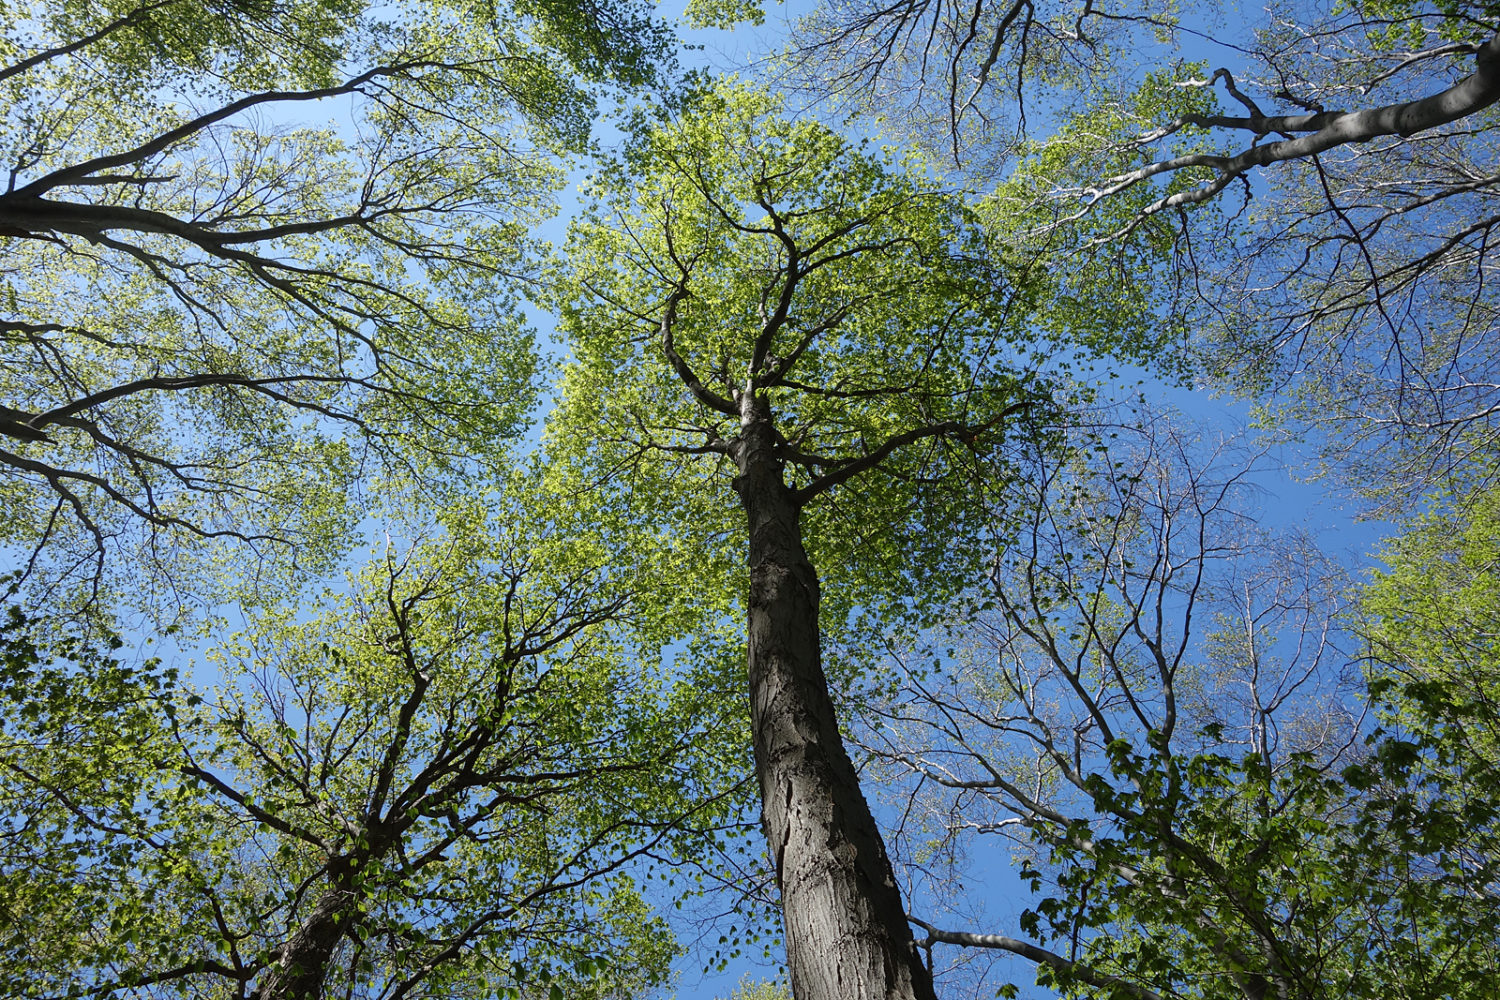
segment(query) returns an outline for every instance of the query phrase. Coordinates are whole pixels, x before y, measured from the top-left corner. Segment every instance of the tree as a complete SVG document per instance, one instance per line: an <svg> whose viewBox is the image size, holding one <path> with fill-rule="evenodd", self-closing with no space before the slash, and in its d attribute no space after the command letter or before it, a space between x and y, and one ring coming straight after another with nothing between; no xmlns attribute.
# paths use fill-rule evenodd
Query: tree
<svg viewBox="0 0 1500 1000"><path fill-rule="evenodd" d="M985 841L1009 842L1037 898L1013 927L960 930L937 912L921 920L925 946L989 949L1033 964L1037 982L1068 996L1264 998L1483 996L1495 972L1494 918L1500 903L1492 860L1500 786L1476 770L1466 791L1434 774L1420 739L1371 729L1356 716L1341 624L1342 576L1301 539L1277 539L1255 525L1250 501L1258 458L1198 444L1158 423L1058 462L1039 454L1046 471L1007 498L1025 517L1020 543L996 553L992 611L948 634L962 646L938 665L915 653L862 742L908 796L901 813L914 819L902 837L929 858L985 851Z"/></svg>
<svg viewBox="0 0 1500 1000"><path fill-rule="evenodd" d="M765 832L781 893L792 990L801 998L932 996L932 984L915 950L889 861L841 738L825 667L825 634L843 634L862 615L914 615L913 601L938 600L963 578L962 559L974 529L963 487L972 469L1000 462L1010 441L1043 437L1054 412L1067 403L1064 376L1075 354L1149 353L1155 341L1129 325L1089 343L1068 343L1034 306L1054 280L1029 252L990 242L965 204L922 178L922 163L898 170L817 123L787 121L770 96L730 84L704 94L697 107L646 130L596 184L602 208L575 228L562 316L577 361L567 370L553 439L609 481L621 503L703 546L694 573L730 588L735 549L749 556L747 683ZM732 492L742 519L737 526L721 500Z"/></svg>
<svg viewBox="0 0 1500 1000"><path fill-rule="evenodd" d="M0 980L7 996L218 995L252 998L620 996L661 984L677 949L667 925L646 903L631 873L642 858L696 853L721 826L737 784L714 757L720 708L688 685L666 685L625 651L638 605L647 600L600 563L595 542L511 499L486 518L477 502L449 513L448 532L402 553L387 550L362 573L352 593L265 614L244 636L221 643L224 684L199 694L153 663L129 668L115 654L43 642L14 613L6 636L0 764Z"/></svg>
<svg viewBox="0 0 1500 1000"><path fill-rule="evenodd" d="M1388 543L1380 555L1388 566L1359 591L1359 629L1368 649L1364 673L1388 735L1376 751L1382 770L1361 777L1388 798L1395 828L1418 842L1422 856L1400 888L1407 908L1425 915L1429 924L1445 919L1456 924L1477 918L1460 904L1474 899L1493 908L1500 899L1500 843L1495 822L1500 803L1500 719L1495 707L1496 679L1493 647L1497 610L1494 568L1496 533L1494 489L1486 462L1469 480L1478 484L1455 496L1433 496L1426 512L1407 521L1404 532ZM1445 960L1461 967L1467 942L1461 934L1450 934L1441 951ZM1392 790L1391 771L1407 780ZM1431 891L1434 884L1444 887L1445 895Z"/></svg>
<svg viewBox="0 0 1500 1000"><path fill-rule="evenodd" d="M1418 777L1421 791L1400 805L1422 816L1427 826L1446 824L1451 831L1445 850L1428 860L1452 883L1490 900L1500 896L1500 850L1492 819L1500 773L1500 714L1497 710L1496 622L1500 619L1500 593L1496 587L1497 503L1487 463L1470 478L1471 487L1454 495L1432 497L1424 513L1407 520L1402 531L1380 552L1387 569L1376 572L1359 594L1359 627L1367 648L1366 673L1385 725L1404 754L1392 761Z"/></svg>
<svg viewBox="0 0 1500 1000"><path fill-rule="evenodd" d="M585 146L597 98L609 86L636 86L654 77L669 37L639 4L467 3L368 5L359 0L191 3L186 0L35 0L0 23L0 97L6 129L0 152L9 179L0 198L0 233L7 259L0 305L0 540L54 609L72 585L97 599L110 548L124 556L133 597L162 587L213 592L204 579L227 540L238 557L319 570L347 544L362 505L351 492L375 476L416 476L434 487L489 461L495 442L515 434L535 396L536 362L514 293L530 270L528 229L553 209L547 193L561 181L560 158Z"/></svg>
<svg viewBox="0 0 1500 1000"><path fill-rule="evenodd" d="M1500 99L1500 43L1493 5L1366 0L1327 10L1295 4L1274 5L1254 30L1198 10L1190 17L1142 4L921 1L894 5L862 2L820 5L802 21L791 48L800 79L815 95L832 95L871 113L897 134L927 142L981 179L1009 174L1015 163L1062 141L1075 150L1084 135L1113 167L1060 184L1048 193L1058 214L1073 225L1124 193L1150 191L1126 220L1112 213L1077 232L1076 253L1103 255L1149 220L1170 220L1178 230L1180 255L1171 269L1192 269L1199 304L1189 313L1214 374L1232 389L1273 401L1295 433L1314 434L1355 483L1392 501L1418 495L1495 442L1497 359L1486 333L1496 322L1488 287L1490 233L1494 224L1494 102ZM1164 67L1146 78L1148 88L1166 79L1182 97L1140 108L1141 64ZM1027 123L1075 120L1077 127L1034 141Z"/></svg>
<svg viewBox="0 0 1500 1000"><path fill-rule="evenodd" d="M1428 512L1408 522L1404 532L1387 545L1380 556L1388 568L1377 573L1361 594L1364 634L1370 646L1373 674L1391 688L1394 701L1416 715L1416 726L1457 726L1452 735L1466 745L1470 763L1477 771L1500 762L1500 716L1493 708L1500 693L1500 630L1496 624L1500 617L1500 497L1493 488L1480 488L1464 498L1435 498Z"/></svg>

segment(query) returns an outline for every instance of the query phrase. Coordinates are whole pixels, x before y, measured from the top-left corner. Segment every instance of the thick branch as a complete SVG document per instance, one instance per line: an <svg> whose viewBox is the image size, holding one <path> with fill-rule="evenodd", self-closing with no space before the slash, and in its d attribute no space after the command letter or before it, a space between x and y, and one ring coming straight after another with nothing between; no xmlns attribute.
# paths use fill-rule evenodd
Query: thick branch
<svg viewBox="0 0 1500 1000"><path fill-rule="evenodd" d="M167 6L176 0L158 0L158 2L141 7L68 44L40 51L31 56L0 69L0 81L10 78L45 62L71 54L89 46L122 29L138 22L157 9Z"/></svg>
<svg viewBox="0 0 1500 1000"><path fill-rule="evenodd" d="M1450 123L1482 109L1500 99L1500 32L1476 52L1476 71L1442 92L1419 99L1354 112L1328 111L1299 115L1265 116L1251 104L1252 114L1246 117L1185 115L1180 122L1206 128L1229 128L1253 131L1257 136L1278 133L1316 133L1308 138L1319 140L1317 147L1290 155L1305 156L1343 143L1363 141L1383 135L1410 136L1420 131ZM1304 140L1290 140L1293 150Z"/></svg>
<svg viewBox="0 0 1500 1000"><path fill-rule="evenodd" d="M249 95L166 131L147 142L129 150L97 157L52 172L16 190L16 196L35 198L52 189L74 182L103 170L121 168L159 154L213 125L256 107L267 104L313 101L359 92L361 87L377 79L402 75L417 69L443 68L443 64L424 60L412 60L389 66L375 67L337 86L301 91L270 91Z"/></svg>
<svg viewBox="0 0 1500 1000"><path fill-rule="evenodd" d="M228 784L212 772L194 765L185 765L176 769L183 775L201 780L243 809L256 820L277 831L325 851L329 850L329 845L322 839L308 831L290 823L281 817L262 808L243 793Z"/></svg>
<svg viewBox="0 0 1500 1000"><path fill-rule="evenodd" d="M64 419L111 400L139 392L152 390L173 391L219 385L237 386L254 389L280 384L304 382L349 384L361 381L347 376L321 376L309 375L257 378L233 374L202 374L198 375L146 378L120 384L88 395L80 399L29 418L27 422L30 426L39 428Z"/></svg>
<svg viewBox="0 0 1500 1000"><path fill-rule="evenodd" d="M678 377L698 401L709 408L733 417L739 417L739 410L732 402L708 389L674 347L674 328L679 304L690 295L684 285L679 285L669 296L660 326L662 350Z"/></svg>
<svg viewBox="0 0 1500 1000"><path fill-rule="evenodd" d="M1253 168L1291 160L1309 158L1336 147L1393 135L1405 137L1450 123L1479 112L1500 100L1500 32L1476 52L1476 71L1444 91L1420 99L1352 112L1320 112L1303 115L1230 117L1187 115L1176 126L1187 124L1208 128L1237 128L1260 134L1306 132L1300 137L1250 147L1235 155L1191 154L1153 163L1132 172L1111 178L1104 188L1088 191L1090 203L1152 177L1192 167L1210 167L1220 174L1210 183L1167 196L1144 209L1144 216L1180 206L1205 202L1224 188L1229 182Z"/></svg>

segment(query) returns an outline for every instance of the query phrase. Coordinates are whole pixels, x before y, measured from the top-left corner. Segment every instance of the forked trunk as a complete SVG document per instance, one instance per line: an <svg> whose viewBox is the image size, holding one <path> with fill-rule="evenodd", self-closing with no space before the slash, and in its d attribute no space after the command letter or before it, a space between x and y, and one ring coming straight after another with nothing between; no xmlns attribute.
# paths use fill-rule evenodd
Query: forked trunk
<svg viewBox="0 0 1500 1000"><path fill-rule="evenodd" d="M745 417L734 454L741 475L734 482L748 517L750 582L748 664L754 749L762 794L763 821L781 892L792 990L797 1000L935 1000L933 985L914 944L888 856L840 736L821 661L818 579L802 545L799 508L785 483L769 413L758 401Z"/></svg>

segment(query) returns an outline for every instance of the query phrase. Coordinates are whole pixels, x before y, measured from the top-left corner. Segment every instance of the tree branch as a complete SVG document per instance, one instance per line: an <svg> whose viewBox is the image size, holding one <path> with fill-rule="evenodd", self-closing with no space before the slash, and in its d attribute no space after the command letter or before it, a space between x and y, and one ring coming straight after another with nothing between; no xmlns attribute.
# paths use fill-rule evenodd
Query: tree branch
<svg viewBox="0 0 1500 1000"><path fill-rule="evenodd" d="M738 417L739 411L732 402L708 389L676 350L674 344L674 328L679 304L690 296L684 284L679 283L669 296L660 326L662 351L675 372L697 401L710 408L731 417Z"/></svg>
<svg viewBox="0 0 1500 1000"><path fill-rule="evenodd" d="M1336 147L1392 135L1406 137L1465 118L1500 101L1500 32L1476 51L1476 71L1445 90L1420 99L1352 112L1322 112L1291 116L1250 116L1242 118L1186 115L1169 132L1188 124L1206 128L1237 128L1260 134L1306 132L1304 136L1251 147L1235 155L1191 154L1153 163L1140 169L1110 178L1105 187L1087 191L1090 204L1149 178L1195 166L1210 167L1220 173L1211 183L1163 197L1141 211L1142 218L1175 207L1206 202L1234 179L1255 167L1310 157Z"/></svg>
<svg viewBox="0 0 1500 1000"><path fill-rule="evenodd" d="M380 78L399 76L421 69L460 68L430 60L411 60L386 66L377 66L336 86L302 91L269 91L248 95L166 131L139 146L117 153L96 157L71 166L61 168L15 190L14 197L39 198L43 193L86 177L99 171L127 166L160 153L210 126L258 106L268 104L313 101L359 92L359 88Z"/></svg>
<svg viewBox="0 0 1500 1000"><path fill-rule="evenodd" d="M925 930L928 935L927 939L916 942L919 947L928 947L936 943L1002 950L1020 956L1040 965L1045 965L1063 972L1082 982L1102 989L1121 990L1141 1000L1164 1000L1163 995L1120 977L1101 972L1025 941L999 935L970 933L942 930L921 919L908 915L908 920Z"/></svg>
<svg viewBox="0 0 1500 1000"><path fill-rule="evenodd" d="M43 50L18 62L0 69L0 81L22 73L46 61L71 54L98 42L114 32L136 23L150 13L160 8L168 6L177 0L157 0L157 2L145 5L105 25L96 31L65 45Z"/></svg>
<svg viewBox="0 0 1500 1000"><path fill-rule="evenodd" d="M967 425L954 420L912 429L890 437L874 450L856 459L850 460L792 493L793 502L801 507L820 494L878 465L900 448L925 439L946 436L972 436L991 429L1005 419L1030 407L1034 400L1027 399L1007 407L991 420L979 425Z"/></svg>

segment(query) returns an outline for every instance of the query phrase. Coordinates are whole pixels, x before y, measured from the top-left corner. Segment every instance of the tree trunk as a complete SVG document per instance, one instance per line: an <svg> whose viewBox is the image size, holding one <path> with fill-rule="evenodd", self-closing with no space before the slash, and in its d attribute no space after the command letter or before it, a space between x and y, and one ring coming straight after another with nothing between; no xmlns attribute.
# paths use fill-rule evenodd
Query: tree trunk
<svg viewBox="0 0 1500 1000"><path fill-rule="evenodd" d="M356 914L358 895L349 885L351 866L346 858L339 858L330 866L332 883L319 899L313 910L282 947L276 961L264 972L251 1000L321 1000L324 984L335 949L347 934Z"/></svg>
<svg viewBox="0 0 1500 1000"><path fill-rule="evenodd" d="M884 846L840 736L821 661L818 579L801 541L800 510L786 486L770 411L762 400L743 399L742 431L733 452L740 474L734 483L748 517L750 585L748 637L748 667L754 749L762 794L763 822L781 893L792 991L797 1000L936 1000L932 982L915 946Z"/></svg>

